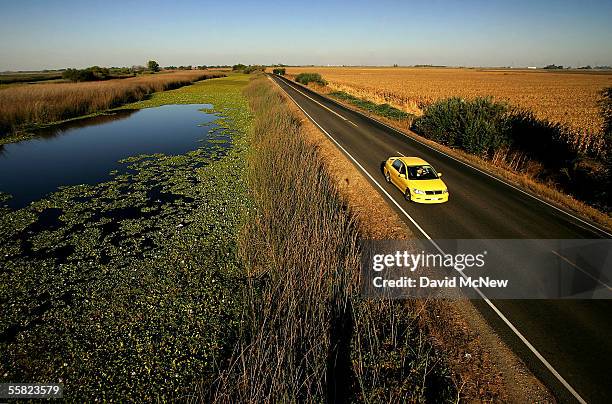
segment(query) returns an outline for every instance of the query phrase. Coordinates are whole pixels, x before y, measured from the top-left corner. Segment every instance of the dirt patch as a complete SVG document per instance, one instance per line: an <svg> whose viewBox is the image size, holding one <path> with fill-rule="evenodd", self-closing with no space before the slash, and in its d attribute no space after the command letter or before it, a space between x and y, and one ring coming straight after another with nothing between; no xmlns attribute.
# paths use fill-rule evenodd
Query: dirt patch
<svg viewBox="0 0 612 404"><path fill-rule="evenodd" d="M469 301L406 301L406 309L420 312L420 325L430 337L434 346L445 353L462 399L468 401L536 402L554 402L555 400L545 387L531 374L524 364L499 338ZM338 187L358 219L361 232L365 237L373 239L410 239L415 237L412 232L362 174L326 136L302 112L283 91L289 101L288 105L302 117L303 128L313 146L317 147L329 170L338 183Z"/></svg>

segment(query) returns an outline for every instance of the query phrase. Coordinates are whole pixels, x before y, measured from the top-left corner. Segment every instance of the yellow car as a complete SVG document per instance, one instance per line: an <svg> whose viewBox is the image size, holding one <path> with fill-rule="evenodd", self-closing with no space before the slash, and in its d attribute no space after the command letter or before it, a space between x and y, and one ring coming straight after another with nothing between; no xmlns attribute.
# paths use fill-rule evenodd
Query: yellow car
<svg viewBox="0 0 612 404"><path fill-rule="evenodd" d="M422 159L415 157L391 157L385 162L383 170L385 178L388 183L392 183L402 191L406 200L421 203L443 203L448 201L449 195L447 185L439 178L443 175L436 172L434 168L428 163Z"/></svg>

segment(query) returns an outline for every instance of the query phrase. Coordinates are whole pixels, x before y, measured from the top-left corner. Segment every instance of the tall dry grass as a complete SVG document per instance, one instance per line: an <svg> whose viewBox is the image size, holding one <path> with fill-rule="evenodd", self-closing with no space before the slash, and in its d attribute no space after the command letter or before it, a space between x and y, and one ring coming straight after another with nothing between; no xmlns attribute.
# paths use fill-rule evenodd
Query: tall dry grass
<svg viewBox="0 0 612 404"><path fill-rule="evenodd" d="M316 148L306 141L298 116L288 108L285 100L271 82L259 77L245 91L255 115L249 160L249 183L255 206L248 216L239 247L249 272L243 326L231 361L210 392L202 393L203 400L221 403L248 402L288 402L413 401L441 398L454 391L435 352L415 324L413 315L402 302L362 299L357 292L360 261L359 231L354 217L341 197Z"/></svg>
<svg viewBox="0 0 612 404"><path fill-rule="evenodd" d="M11 87L0 90L0 136L28 126L50 123L93 113L143 99L154 92L177 88L204 79L224 76L222 72L182 71L142 76L132 78L93 82L40 84Z"/></svg>

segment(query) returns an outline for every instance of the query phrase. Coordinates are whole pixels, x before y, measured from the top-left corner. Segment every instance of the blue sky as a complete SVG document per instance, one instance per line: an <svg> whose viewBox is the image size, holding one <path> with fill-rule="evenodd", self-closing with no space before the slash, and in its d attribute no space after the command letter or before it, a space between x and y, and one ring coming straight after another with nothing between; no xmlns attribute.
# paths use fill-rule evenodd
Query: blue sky
<svg viewBox="0 0 612 404"><path fill-rule="evenodd" d="M248 1L110 1L0 0L0 70L82 67L93 65L116 66L143 64L149 59L156 59L161 65L234 64L240 62L247 64L320 64L399 65L428 64L479 66L532 66L553 63L574 66L612 64L612 1L459 1L288 1L284 2Z"/></svg>

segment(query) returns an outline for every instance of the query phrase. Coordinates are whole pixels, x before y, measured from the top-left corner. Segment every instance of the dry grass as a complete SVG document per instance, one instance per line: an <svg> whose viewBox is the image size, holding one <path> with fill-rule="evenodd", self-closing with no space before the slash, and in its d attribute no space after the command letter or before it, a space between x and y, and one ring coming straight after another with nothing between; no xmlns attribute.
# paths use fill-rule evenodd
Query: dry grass
<svg viewBox="0 0 612 404"><path fill-rule="evenodd" d="M603 88L612 85L612 72L563 72L520 70L497 70L438 68L346 68L324 67L287 67L287 75L293 75L303 72L320 72L332 90L344 91L352 95L370 100L377 103L388 103L407 112L419 115L425 107L438 100L455 96L470 98L481 96L492 96L497 100L505 100L513 105L533 111L538 118L545 119L568 126L581 137L577 142L590 144L584 147L599 147L602 120L597 109L598 92Z"/></svg>
<svg viewBox="0 0 612 404"><path fill-rule="evenodd" d="M208 402L416 402L431 398L434 402L456 397L454 386L446 370L443 356L436 352L416 324L417 318L399 301L361 299L357 288L360 262L360 232L354 215L339 192L336 179L330 174L318 147L313 147L301 124L301 117L290 110L283 95L266 78L255 79L245 91L256 117L251 139L252 152L249 158L249 182L255 206L250 212L241 238L240 249L249 274L243 325L232 359L220 376L210 395L203 390L201 399ZM300 175L284 168L300 166Z"/></svg>
<svg viewBox="0 0 612 404"><path fill-rule="evenodd" d="M142 100L151 93L180 87L202 79L223 76L222 72L184 71L177 71L169 73L141 76L132 78L93 82L73 83L56 83L9 87L0 90L0 136L19 129L63 120L93 113L115 107L127 103Z"/></svg>

